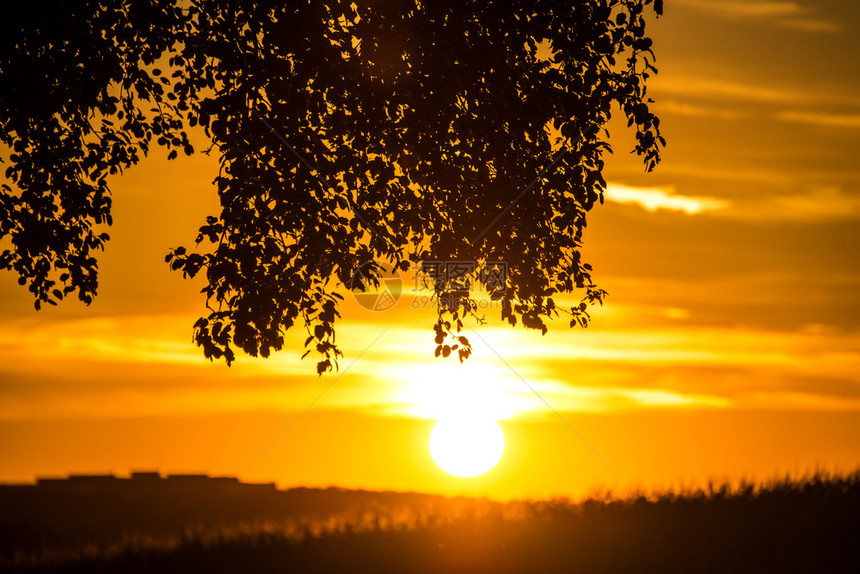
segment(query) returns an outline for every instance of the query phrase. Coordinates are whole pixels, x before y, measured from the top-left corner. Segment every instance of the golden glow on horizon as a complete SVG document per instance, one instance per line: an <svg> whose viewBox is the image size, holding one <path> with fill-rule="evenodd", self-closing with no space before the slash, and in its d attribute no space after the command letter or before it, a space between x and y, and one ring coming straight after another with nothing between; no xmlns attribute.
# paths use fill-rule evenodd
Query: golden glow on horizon
<svg viewBox="0 0 860 574"><path fill-rule="evenodd" d="M495 420L480 416L461 415L444 418L437 422L430 434L429 447L432 458L441 469L452 475L463 478L471 478L484 474L496 466L503 455L505 443L503 431Z"/></svg>

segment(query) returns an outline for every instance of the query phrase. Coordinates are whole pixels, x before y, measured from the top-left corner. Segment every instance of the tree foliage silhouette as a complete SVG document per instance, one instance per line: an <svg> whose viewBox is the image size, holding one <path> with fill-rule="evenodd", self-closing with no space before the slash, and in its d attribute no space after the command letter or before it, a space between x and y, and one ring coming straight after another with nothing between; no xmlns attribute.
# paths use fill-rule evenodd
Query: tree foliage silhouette
<svg viewBox="0 0 860 574"><path fill-rule="evenodd" d="M600 133L616 103L636 132L636 148L650 171L660 159L659 119L649 110L645 82L655 71L651 40L645 34L646 8L662 14L661 0L517 1L190 0L67 1L19 3L0 26L0 132L10 151L0 202L0 238L10 238L12 247L0 253L0 267L13 270L34 295L36 307L74 293L88 304L97 292L96 252L109 238L94 225L111 222L107 175L123 172L156 144L167 148L169 158L194 153L185 128L201 125L221 160L216 184L222 208L200 228L195 251L176 247L165 259L189 278L205 272L208 315L195 323L195 340L207 357L234 361L236 348L256 357L283 348L285 332L299 322L309 331L305 346L320 353L318 373L333 369L340 354L334 339L340 286L362 289L376 283L383 265L404 271L429 261L473 261L477 267L470 278L435 276L432 286L439 303L435 353L467 358L472 348L460 332L465 316L475 316L474 289L489 286L502 308L502 320L547 332L546 321L568 311L573 324L587 325L587 305L603 299L579 253L588 210L603 199L602 154L610 150ZM583 303L568 310L558 307L552 296L584 289ZM508 264L504 285L486 281L489 261Z"/></svg>

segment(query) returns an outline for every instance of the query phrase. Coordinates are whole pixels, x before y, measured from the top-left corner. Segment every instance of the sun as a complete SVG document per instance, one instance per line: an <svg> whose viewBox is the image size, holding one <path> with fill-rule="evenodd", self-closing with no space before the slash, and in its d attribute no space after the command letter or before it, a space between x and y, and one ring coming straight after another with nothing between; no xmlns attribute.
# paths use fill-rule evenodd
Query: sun
<svg viewBox="0 0 860 574"><path fill-rule="evenodd" d="M443 418L437 422L430 434L429 447L432 458L440 468L451 475L467 478L484 474L496 466L502 456L505 444L504 435L498 423L494 419L459 415Z"/></svg>

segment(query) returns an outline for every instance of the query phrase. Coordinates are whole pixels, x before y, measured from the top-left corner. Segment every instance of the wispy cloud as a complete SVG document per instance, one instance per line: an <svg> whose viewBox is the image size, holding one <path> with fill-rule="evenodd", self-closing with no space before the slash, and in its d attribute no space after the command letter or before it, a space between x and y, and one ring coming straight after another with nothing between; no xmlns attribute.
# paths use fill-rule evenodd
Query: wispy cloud
<svg viewBox="0 0 860 574"><path fill-rule="evenodd" d="M782 27L794 29L807 32L828 33L834 33L841 30L840 26L834 22L825 20L811 19L789 19L778 22Z"/></svg>
<svg viewBox="0 0 860 574"><path fill-rule="evenodd" d="M793 16L806 13L806 9L796 2L756 0L675 0L681 3L705 11L723 16L753 18L767 18L781 16Z"/></svg>
<svg viewBox="0 0 860 574"><path fill-rule="evenodd" d="M783 187L789 186L797 179L793 175L782 171L756 166L749 167L741 165L732 166L732 169L700 163L683 163L679 161L674 163L667 162L660 166L662 176L673 178L693 178L697 180L723 182L734 184L738 182L758 184L766 186Z"/></svg>
<svg viewBox="0 0 860 574"><path fill-rule="evenodd" d="M654 187L636 187L614 183L609 183L604 194L606 200L615 203L627 205L636 205L649 212L664 211L674 211L692 215L708 211L723 209L729 205L727 201L711 197L696 197L679 195L675 194L673 187L658 188Z"/></svg>
<svg viewBox="0 0 860 574"><path fill-rule="evenodd" d="M839 114L797 111L785 111L778 114L777 117L781 121L828 127L860 129L860 113L850 114Z"/></svg>
<svg viewBox="0 0 860 574"><path fill-rule="evenodd" d="M686 73L670 76L658 76L653 83L653 91L659 95L668 94L678 96L686 96L702 99L723 101L728 100L765 104L802 105L827 104L855 105L860 104L860 98L854 93L841 93L833 91L822 92L804 88L788 86L759 85L730 78L704 77Z"/></svg>
<svg viewBox="0 0 860 574"><path fill-rule="evenodd" d="M831 392L818 401L815 387L783 385L786 376L845 378L844 387L860 389L856 336L808 332L788 333L688 327L638 330L591 331L586 338L579 332L559 329L550 337L534 339L530 334L503 328L484 330L488 342L558 411L607 411L658 408L702 408L768 405L769 392L782 405L784 392L809 394L809 407L820 407L825 398L829 408L856 408L860 403L855 393L842 399ZM16 344L8 337L0 353L0 378L6 382L0 390L0 419L140 415L270 409L300 411L318 394L321 381L303 369L301 374L277 360L247 361L230 368L178 359L174 353L147 353L144 361L139 349L173 348L179 341L163 340L165 327L173 318L131 318L127 324L82 321L31 331ZM370 350L325 398L319 408L355 410L377 415L433 418L457 408L477 410L502 419L543 416L547 408L488 348L480 348L466 365L434 359L428 348L425 329L394 327L386 344ZM345 323L344 340L363 340L379 333L379 323ZM80 339L117 339L114 345L68 346L72 332ZM104 369L88 365L84 375L77 374L79 352L86 351ZM729 387L727 372L741 372ZM133 324L134 339L121 336ZM0 336L21 331L0 329Z"/></svg>
<svg viewBox="0 0 860 574"><path fill-rule="evenodd" d="M847 192L842 188L834 186L815 186L804 192L753 198L739 199L733 203L732 209L721 211L717 215L734 219L762 222L798 222L815 223L860 218L860 195Z"/></svg>
<svg viewBox="0 0 860 574"><path fill-rule="evenodd" d="M769 0L675 0L680 4L686 5L703 12L724 18L760 22L764 24L785 27L807 32L830 33L840 30L839 24L816 17L814 10L797 2Z"/></svg>
<svg viewBox="0 0 860 574"><path fill-rule="evenodd" d="M788 195L775 198L774 202L781 212L795 218L807 220L838 219L857 217L860 213L860 196L846 193L838 187L826 186L813 188L805 194Z"/></svg>
<svg viewBox="0 0 860 574"><path fill-rule="evenodd" d="M742 112L721 107L708 105L708 106L687 103L671 99L662 99L654 105L657 112L675 114L690 117L715 118L719 119L736 120L747 117L749 115Z"/></svg>

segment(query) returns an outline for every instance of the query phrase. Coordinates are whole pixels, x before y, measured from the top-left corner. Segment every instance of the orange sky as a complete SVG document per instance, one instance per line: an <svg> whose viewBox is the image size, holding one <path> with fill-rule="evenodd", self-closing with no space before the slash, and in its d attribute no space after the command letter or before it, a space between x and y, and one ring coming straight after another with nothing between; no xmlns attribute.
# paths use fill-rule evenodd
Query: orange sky
<svg viewBox="0 0 860 574"><path fill-rule="evenodd" d="M315 376L313 362L299 360L303 332L292 333L292 347L268 360L241 359L231 368L206 362L191 341L191 325L203 310L199 282L184 281L162 262L169 247L190 244L205 215L217 212L214 159L201 155L168 163L161 156L150 158L113 183L115 212L111 243L100 260L100 296L89 309L70 301L38 313L11 274L0 275L0 480L30 480L36 475L157 469L166 472L210 472L297 485L476 493L499 497L580 496L594 489L683 485L711 478L763 477L815 468L852 468L860 465L860 250L860 66L859 13L851 1L816 2L675 0L666 3L666 15L652 26L660 72L651 89L668 143L664 161L653 174L644 174L623 125L609 125L616 154L607 160L607 203L591 212L584 253L610 297L587 330L569 330L561 320L546 335L503 326L490 308L488 326L468 335L476 350L464 367L432 358L432 312L406 292L393 310L373 314L348 300L338 334L344 353L341 378ZM434 466L426 446L433 420L455 403L500 417L508 446L499 466L474 480L450 477ZM330 383L331 388L262 455L256 459ZM530 386L560 414L552 412Z"/></svg>

